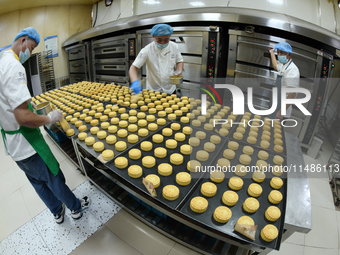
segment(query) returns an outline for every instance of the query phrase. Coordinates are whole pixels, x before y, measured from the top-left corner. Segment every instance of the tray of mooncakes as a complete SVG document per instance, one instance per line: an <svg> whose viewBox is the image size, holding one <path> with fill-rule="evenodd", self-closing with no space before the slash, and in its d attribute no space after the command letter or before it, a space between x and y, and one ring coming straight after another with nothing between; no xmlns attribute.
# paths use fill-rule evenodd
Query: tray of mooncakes
<svg viewBox="0 0 340 255"><path fill-rule="evenodd" d="M232 131L236 128L237 124L231 124L237 122L241 119L241 116L233 114L233 113L229 106L222 106L218 104L212 105L208 105L207 108L206 114L203 115L201 111L203 111L199 103L197 107L190 111L191 116L190 117L190 126L198 128L208 131L217 133L224 137L229 137Z"/></svg>
<svg viewBox="0 0 340 255"><path fill-rule="evenodd" d="M210 172L206 172L197 185L195 190L180 209L181 212L193 219L202 223L207 226L239 240L274 249L279 249L283 232L287 191L287 173L285 172L286 158L276 153L264 151L255 146L250 146L245 143L228 139L211 164ZM255 240L252 240L233 230L238 219L240 224L245 224L256 225ZM277 234L266 241L261 236L261 232L265 227L273 230Z"/></svg>
<svg viewBox="0 0 340 255"><path fill-rule="evenodd" d="M246 111L239 121L242 124L234 124L237 126L232 131L229 136L229 138L234 140L243 142L260 148L269 151L276 153L280 155L286 156L286 147L284 143L285 139L284 134L284 130L279 121L270 119L266 117L261 116L252 114Z"/></svg>
<svg viewBox="0 0 340 255"><path fill-rule="evenodd" d="M157 195L155 199L175 210L185 198L190 194L192 189L200 178L203 172L194 172L200 161L192 162L190 160L196 152L203 150L205 143L210 143L210 136L200 137L198 145L193 146L189 145L191 135L195 135L198 130L193 129L189 126L176 122L174 122L167 125L135 146L124 152L117 158L107 164L107 167L147 194L149 194L142 181L145 177L154 184ZM222 138L218 139L214 138L220 142L216 146L216 151L221 148L226 139ZM207 163L211 162L215 156L213 152L208 154Z"/></svg>
<svg viewBox="0 0 340 255"><path fill-rule="evenodd" d="M77 135L76 142L78 143L93 156L100 159L102 163L106 163L116 157L124 151L141 141L151 134L155 133L159 128L166 125L166 120L156 119L152 114L151 116L131 109L129 112L125 112L114 116L111 119L110 117L100 120L97 125L92 127L81 133Z"/></svg>

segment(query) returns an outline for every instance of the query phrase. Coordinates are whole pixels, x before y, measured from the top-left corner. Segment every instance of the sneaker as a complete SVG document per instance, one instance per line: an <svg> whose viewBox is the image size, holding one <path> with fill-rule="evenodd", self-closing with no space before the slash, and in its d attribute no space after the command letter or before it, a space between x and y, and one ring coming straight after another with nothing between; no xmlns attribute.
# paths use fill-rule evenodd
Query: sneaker
<svg viewBox="0 0 340 255"><path fill-rule="evenodd" d="M64 219L65 209L65 204L62 203L62 212L59 214L54 215L54 219L57 224L59 224L63 223Z"/></svg>
<svg viewBox="0 0 340 255"><path fill-rule="evenodd" d="M76 220L80 219L82 216L84 211L87 210L90 204L90 199L86 196L85 196L81 199L79 199L79 200L81 204L81 210L79 211L72 210L71 213L71 217Z"/></svg>

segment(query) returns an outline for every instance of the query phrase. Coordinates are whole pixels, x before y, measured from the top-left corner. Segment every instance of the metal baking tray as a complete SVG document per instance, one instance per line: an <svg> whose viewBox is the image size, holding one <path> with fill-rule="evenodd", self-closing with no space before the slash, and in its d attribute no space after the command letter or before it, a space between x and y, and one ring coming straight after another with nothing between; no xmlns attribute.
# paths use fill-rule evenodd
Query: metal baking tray
<svg viewBox="0 0 340 255"><path fill-rule="evenodd" d="M190 135L186 135L185 141L181 142L177 142L177 149L170 149L166 148L165 143L166 139L174 139L176 132L174 130L172 136L164 137L165 138L162 143L154 143L152 142L152 135L143 141L148 141L153 143L153 149L147 152L141 150L140 146L140 143L132 147L140 149L142 153L142 157L137 160L133 160L129 158L128 154L128 150L121 154L121 156L127 157L129 166L134 165L140 165L143 169L143 173L142 177L136 179L132 178L128 175L127 168L123 169L119 169L115 167L114 160L106 164L107 167L144 192L144 193L149 194L142 182L142 178L149 174L155 174L159 176L161 180L160 186L157 189L156 187L157 197L154 198L159 201L173 209L177 208L187 196L191 194L192 189L199 180L203 173L190 173L192 178L191 183L187 186L181 186L176 183L176 174L180 172L188 172L187 167L187 163L190 159L190 155L183 155L184 159L182 164L177 166L173 165L173 171L170 176L164 177L158 174L158 165L162 163L170 163L170 155L174 153L180 153L180 146L188 143ZM179 197L174 201L169 201L165 199L162 195L162 188L167 185L174 185L178 187L180 191ZM153 156L156 160L156 165L152 168L145 168L142 164L142 158L146 156ZM154 149L158 147L162 147L167 149L167 156L162 159L156 158L154 155ZM156 134L162 134L163 127ZM177 132L180 132L185 125L181 125L181 129ZM165 127L170 128L170 123ZM212 161L213 157L209 160ZM221 144L222 147L222 141Z"/></svg>
<svg viewBox="0 0 340 255"><path fill-rule="evenodd" d="M72 125L70 121L67 121L68 124L69 122L70 128L74 129L75 133L73 136L67 136L63 129L61 128L63 127L56 125L58 124L54 124L58 129L70 139L73 137L77 136L80 133L78 128L73 124ZM92 127L90 123L86 123L85 120L81 120L83 121L83 125L86 125L88 130ZM82 132L86 132L86 130L84 131ZM96 125L94 126L99 126L97 125Z"/></svg>
<svg viewBox="0 0 340 255"><path fill-rule="evenodd" d="M254 213L249 213L243 210L242 205L246 198L250 197L247 192L248 186L252 183L257 183L252 180L252 173L248 172L243 178L244 184L241 190L235 191L239 196L238 202L233 206L228 208L232 211L232 217L228 222L224 224L216 222L213 218L214 210L219 206L226 206L222 201L223 193L228 190L232 190L228 186L228 182L231 176L237 176L233 173L226 174L224 181L220 183L214 183L217 187L217 193L213 197L209 198L201 194L200 190L203 183L208 181L212 182L209 177L209 173L205 174L197 185L195 190L182 207L180 211L191 218L206 225L208 227L215 229L240 240L249 243L278 250L280 247L282 235L284 227L284 222L286 205L287 191L287 173L283 172L281 178L284 184L279 191L282 193L283 197L282 201L276 206L281 210L281 217L275 222L268 221L265 217L265 211L268 207L273 205L268 200L268 194L272 189L269 184L271 179L274 175L270 172L266 172L266 179L260 185L262 186L263 190L262 194L257 198L260 204L259 209ZM242 216L248 216L252 218L257 226L255 241L253 241L233 230L237 220ZM276 226L279 232L278 238L271 242L264 242L260 236L260 233L263 227L268 224L272 224ZM209 204L207 210L203 213L195 213L190 208L190 200L197 196L205 197L208 201ZM239 164L238 160L243 148L246 144L239 142L239 148L236 152L235 158L230 161L232 166ZM254 147L254 151L250 165L251 166L256 164L257 159L258 148ZM223 157L223 150L219 151L212 164L216 165L218 159ZM267 163L272 162L273 156L278 154L269 153L269 158L267 159ZM286 165L287 158L283 157L285 160L283 166ZM224 147L227 148L227 140Z"/></svg>
<svg viewBox="0 0 340 255"><path fill-rule="evenodd" d="M207 131L204 128L204 124L209 123L210 119L213 119L213 116L210 117L212 118L206 118L206 121L203 123L202 123L200 127L194 127L200 129L204 131ZM217 131L221 129L221 124L217 124L216 122L214 129L214 131L209 131L212 132L217 133ZM225 137L229 137L232 132L237 128L237 125L234 125L230 127L229 132L229 134ZM196 116L195 117L195 118L191 120L190 121L190 126L193 127L192 125L192 121L195 120L197 120L199 116L203 116L204 115L200 115ZM231 109L228 114L224 117L222 118L221 116L221 119L228 119L229 116L232 111L232 109ZM239 122L241 120L241 116L239 114L236 118L235 122ZM193 108L191 111L194 110ZM197 108L197 107L198 106L194 107ZM207 110L209 109L208 107Z"/></svg>
<svg viewBox="0 0 340 255"><path fill-rule="evenodd" d="M108 136L109 135L115 135L117 139L117 142L122 141L126 142L127 146L126 151L127 150L136 144L144 140L149 136L152 135L157 132L157 130L153 131L149 131L149 135L145 137L141 137L139 136L139 140L138 142L133 144L128 142L127 136L123 138L119 137L118 137L117 133L121 128L117 125L110 124L110 126L117 126L117 132L113 134L109 133L107 129L105 130L100 128L101 121L99 121L99 125L96 125L99 127L99 131L106 131ZM89 136L87 137L92 136L95 138L96 142L100 141L104 143L105 150L108 149L112 150L114 153L114 158L115 158L124 152L125 150L120 152L115 149L115 144L110 145L106 143L106 139L100 139L96 136L98 135L92 135L90 132L90 128L86 131L88 135ZM75 137L76 141L86 150L92 155L97 158L101 155L101 152L98 152L94 151L93 146L87 146L85 142L86 141L80 141L78 137ZM127 128L123 128L127 130L128 135L133 134L134 134L138 135L138 130L135 132L129 132ZM151 122L148 121L148 124L157 122L156 118L155 121ZM114 116L120 119L120 114L116 116ZM113 158L112 160L102 163L107 163L114 160ZM160 126L162 127L166 126L168 124L167 122L164 126ZM110 120L106 121L110 123ZM147 125L146 127L142 127L147 129Z"/></svg>
<svg viewBox="0 0 340 255"><path fill-rule="evenodd" d="M233 140L239 142L237 141L243 142L249 145L258 147L259 148L262 150L270 151L277 154L282 156L286 156L287 154L286 149L285 142L283 142L282 147L283 147L283 151L282 153L278 153L274 151L274 132L273 134L274 127L271 127L271 131L270 129L271 135L270 140L270 144L269 148L265 149L264 149L260 147L261 137L263 132L263 128L261 127L258 128L258 135L256 144L252 145L253 144L248 144L246 140L250 131L250 125L249 127L246 123L246 131L243 136L242 140L237 140L233 138L233 135L236 131L237 127L239 127L239 124L235 124L235 128L233 124L233 128L232 132L229 133L229 138ZM285 141L285 137L283 127L281 127L282 134L281 132L282 137L281 141ZM253 119L254 115L252 114L253 115L249 118L252 119ZM260 119L263 121L264 121L264 117ZM240 122L241 118L237 121ZM243 114L241 117L242 118Z"/></svg>
<svg viewBox="0 0 340 255"><path fill-rule="evenodd" d="M159 111L156 110L156 113L152 115L156 115L154 116L158 118L163 118L170 122L177 121L179 121L182 116L186 116L187 113L182 113L182 115L178 116L177 115L175 120L169 120L168 117L169 114L174 114L174 112L170 113L165 113L167 114L163 117L159 117L158 114ZM148 110L143 112L147 113L145 114L149 114L148 111ZM165 109L161 110L164 111L164 110Z"/></svg>

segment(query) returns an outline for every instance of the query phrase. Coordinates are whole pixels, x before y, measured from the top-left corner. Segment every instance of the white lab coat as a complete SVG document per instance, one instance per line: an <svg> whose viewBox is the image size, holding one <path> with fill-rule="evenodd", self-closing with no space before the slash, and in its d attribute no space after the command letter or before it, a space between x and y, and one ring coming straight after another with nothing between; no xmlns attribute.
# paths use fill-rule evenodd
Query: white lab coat
<svg viewBox="0 0 340 255"><path fill-rule="evenodd" d="M133 63L133 65L139 69L146 63L147 67L146 88L149 90L159 91L164 92L170 94L174 92L176 88L176 85L171 85L169 76L174 75L174 70L176 70L176 64L184 61L179 51L177 43L170 41L168 46L161 50L156 46L155 42L150 43L141 50Z"/></svg>
<svg viewBox="0 0 340 255"><path fill-rule="evenodd" d="M281 86L283 88L288 88L286 87L294 88L298 88L299 86L300 79L300 75L298 67L292 62L288 67L289 62L287 62L284 66L282 63L278 63L277 67L278 75L282 75ZM287 109L285 117L290 117L292 112L292 106L291 106Z"/></svg>
<svg viewBox="0 0 340 255"><path fill-rule="evenodd" d="M16 120L14 115L14 111L18 106L27 101L31 101L31 96L27 87L26 77L26 73L24 68L17 58L15 54L12 50L4 52L0 60L0 123L4 130L9 131L19 130L20 126ZM35 154L36 152L33 148L27 141L22 134L16 134L12 135L6 134L8 154L9 153L14 161L19 161L27 158Z"/></svg>

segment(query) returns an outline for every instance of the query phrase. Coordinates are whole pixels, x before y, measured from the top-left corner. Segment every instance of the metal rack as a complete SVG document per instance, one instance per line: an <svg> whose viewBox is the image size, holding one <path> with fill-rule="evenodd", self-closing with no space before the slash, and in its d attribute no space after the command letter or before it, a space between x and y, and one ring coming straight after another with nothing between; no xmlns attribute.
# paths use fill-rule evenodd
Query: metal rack
<svg viewBox="0 0 340 255"><path fill-rule="evenodd" d="M48 50L50 51L45 51L37 53L38 57L40 78L41 82L42 92L45 92L56 88L54 71L52 50Z"/></svg>
<svg viewBox="0 0 340 255"><path fill-rule="evenodd" d="M57 88L63 87L64 86L70 84L70 80L69 76L62 76L64 77L57 78L55 79L56 87Z"/></svg>

